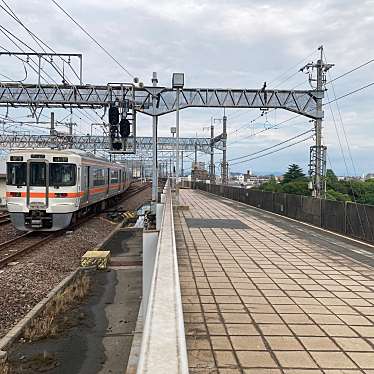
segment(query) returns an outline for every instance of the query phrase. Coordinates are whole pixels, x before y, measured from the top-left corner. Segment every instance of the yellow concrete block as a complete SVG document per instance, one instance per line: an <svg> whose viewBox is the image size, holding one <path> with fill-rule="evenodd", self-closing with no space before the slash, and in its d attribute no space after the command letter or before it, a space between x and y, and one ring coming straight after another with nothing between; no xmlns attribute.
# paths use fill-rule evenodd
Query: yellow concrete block
<svg viewBox="0 0 374 374"><path fill-rule="evenodd" d="M99 269L106 269L110 259L110 251L88 251L82 256L81 261L81 267L86 267L95 266Z"/></svg>

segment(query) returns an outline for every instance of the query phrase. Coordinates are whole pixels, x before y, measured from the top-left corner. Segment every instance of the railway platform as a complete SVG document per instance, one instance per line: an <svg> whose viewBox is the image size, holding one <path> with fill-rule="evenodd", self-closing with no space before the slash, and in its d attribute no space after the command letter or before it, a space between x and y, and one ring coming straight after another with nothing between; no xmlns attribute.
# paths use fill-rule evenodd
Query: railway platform
<svg viewBox="0 0 374 374"><path fill-rule="evenodd" d="M199 191L186 189L180 191L180 203L190 209L175 210L174 220L188 363L190 373L221 374L245 373L250 374L303 374L374 373L374 247L304 224L236 202Z"/></svg>

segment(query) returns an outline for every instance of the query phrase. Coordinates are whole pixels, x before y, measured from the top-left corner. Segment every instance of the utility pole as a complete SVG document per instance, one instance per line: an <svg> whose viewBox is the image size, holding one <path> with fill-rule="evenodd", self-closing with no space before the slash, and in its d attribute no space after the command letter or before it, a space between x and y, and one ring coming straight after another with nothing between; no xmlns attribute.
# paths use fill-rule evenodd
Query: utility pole
<svg viewBox="0 0 374 374"><path fill-rule="evenodd" d="M227 153L227 118L224 114L223 119L223 132L222 136L223 148L223 153L221 171L221 176L222 184L227 184L228 182L228 172Z"/></svg>
<svg viewBox="0 0 374 374"><path fill-rule="evenodd" d="M69 141L69 147L72 148L73 146L73 126L76 126L76 123L73 123L71 120L68 124L67 122L68 127Z"/></svg>
<svg viewBox="0 0 374 374"><path fill-rule="evenodd" d="M315 165L316 163L314 192L315 197L320 198L323 187L322 182L322 178L325 176L322 172L322 158L323 154L322 145L322 119L315 119L315 140L316 152ZM323 48L321 45L320 50L320 58L317 62L317 92L322 94L316 98L316 108L317 112L322 111L323 84Z"/></svg>
<svg viewBox="0 0 374 374"><path fill-rule="evenodd" d="M180 109L179 111L180 105L180 91L184 86L184 73L173 73L172 80L172 85L173 89L176 89L176 148L175 153L176 151L175 168L175 179L176 203L179 204L179 193L178 180L180 172L179 163L179 149L180 127Z"/></svg>
<svg viewBox="0 0 374 374"><path fill-rule="evenodd" d="M157 97L154 91L152 98L153 114L152 121L153 119L152 128L152 135L153 139L152 150L153 155L152 172L152 202L158 202L158 177L157 154L157 126L158 118L156 115ZM153 72L152 81L153 87L157 86L158 81L156 72Z"/></svg>
<svg viewBox="0 0 374 374"><path fill-rule="evenodd" d="M322 128L323 106L324 89L323 87L326 82L326 72L334 65L324 63L323 58L323 45L318 48L320 52L320 57L317 63L309 63L299 70L303 71L306 70L309 74L309 81L311 85L314 80L316 83L315 97L316 103L316 111L320 118L315 119L315 145L310 148L310 155L309 174L312 180L312 196L318 198L324 197L325 191L325 185L326 161L326 155L327 147L322 144ZM313 79L312 74L313 69L317 70L316 79Z"/></svg>
<svg viewBox="0 0 374 374"><path fill-rule="evenodd" d="M183 179L184 175L184 162L183 157L184 159L184 153L182 149L181 154L181 176Z"/></svg>
<svg viewBox="0 0 374 374"><path fill-rule="evenodd" d="M178 205L179 203L179 190L178 186L179 170L179 143L180 131L179 126L180 128L179 122L180 120L179 111L180 90L178 86L178 88L176 88L176 147L175 151L176 155L175 160L175 181L176 201Z"/></svg>
<svg viewBox="0 0 374 374"><path fill-rule="evenodd" d="M55 133L55 121L54 112L51 112L50 123L50 134L52 137Z"/></svg>
<svg viewBox="0 0 374 374"><path fill-rule="evenodd" d="M194 152L194 163L192 163L191 172L191 177L192 181L196 182L196 172L198 159L197 154L197 144L195 141Z"/></svg>
<svg viewBox="0 0 374 374"><path fill-rule="evenodd" d="M210 149L210 166L209 170L210 178L210 183L213 184L215 183L215 174L214 155L214 126L213 117L211 120L211 130Z"/></svg>

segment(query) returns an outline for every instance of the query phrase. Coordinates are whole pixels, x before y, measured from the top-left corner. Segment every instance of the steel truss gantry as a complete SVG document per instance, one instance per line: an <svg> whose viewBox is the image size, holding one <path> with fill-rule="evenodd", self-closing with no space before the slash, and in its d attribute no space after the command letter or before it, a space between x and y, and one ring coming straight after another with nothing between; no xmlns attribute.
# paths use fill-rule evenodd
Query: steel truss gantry
<svg viewBox="0 0 374 374"><path fill-rule="evenodd" d="M10 135L0 135L0 148L4 149L25 148L56 148L61 149L72 148L90 151L101 150L109 150L109 142L110 140L108 136L92 136L88 135L84 136L70 135L36 135L32 134L28 135L16 134ZM210 153L211 138L180 138L179 142L180 150L193 152L195 150L206 153ZM158 151L173 151L175 148L175 138L171 137L158 137L157 146ZM153 144L152 137L136 137L136 149L140 151L151 151ZM222 150L222 141L221 137L216 137L213 142L213 146L218 150ZM129 144L133 144L131 141Z"/></svg>
<svg viewBox="0 0 374 374"><path fill-rule="evenodd" d="M83 85L79 86L65 85L45 85L10 83L0 83L0 106L17 107L25 106L34 108L53 107L74 107L97 108L106 107L115 103L127 103L138 112L153 116L160 116L176 110L176 89L155 86L147 87L138 87L131 84ZM276 108L288 110L316 120L323 118L323 111L317 109L317 100L323 98L323 91L311 90L281 90L259 89L229 89L207 88L181 88L179 96L179 109L190 107L244 108Z"/></svg>

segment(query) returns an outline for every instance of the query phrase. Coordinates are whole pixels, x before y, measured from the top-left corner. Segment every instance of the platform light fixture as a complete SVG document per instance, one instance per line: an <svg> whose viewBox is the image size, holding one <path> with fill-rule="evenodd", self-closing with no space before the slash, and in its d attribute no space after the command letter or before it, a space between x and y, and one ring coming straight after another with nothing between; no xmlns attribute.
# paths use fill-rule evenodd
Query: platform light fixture
<svg viewBox="0 0 374 374"><path fill-rule="evenodd" d="M178 205L179 203L179 190L178 186L179 174L179 138L180 134L179 127L179 121L180 91L184 86L184 73L173 73L172 80L172 88L177 90L176 91L176 176L175 181L176 201Z"/></svg>
<svg viewBox="0 0 374 374"><path fill-rule="evenodd" d="M184 87L184 73L173 73L172 80L172 88L180 89Z"/></svg>

